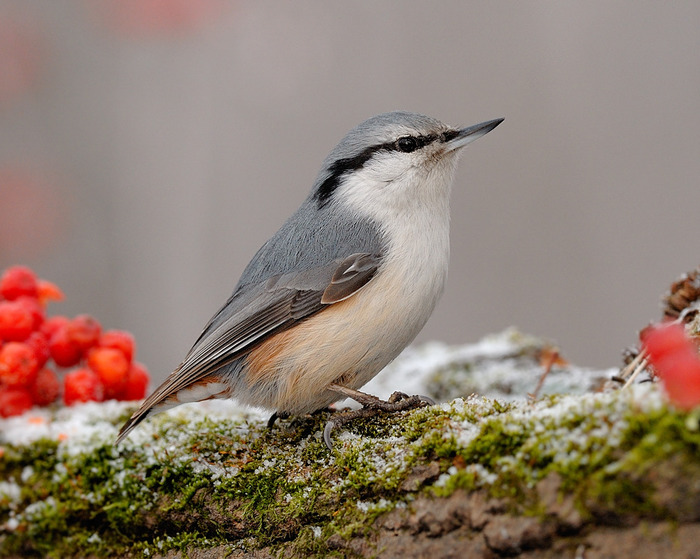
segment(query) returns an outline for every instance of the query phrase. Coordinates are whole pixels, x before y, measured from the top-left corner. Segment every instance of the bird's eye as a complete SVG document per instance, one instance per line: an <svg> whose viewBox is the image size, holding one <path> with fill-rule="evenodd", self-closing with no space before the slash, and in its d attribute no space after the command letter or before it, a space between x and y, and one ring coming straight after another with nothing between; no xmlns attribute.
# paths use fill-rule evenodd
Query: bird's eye
<svg viewBox="0 0 700 559"><path fill-rule="evenodd" d="M399 138L396 142L396 146L398 150L402 152L409 153L414 151L419 148L419 144L416 138L409 136Z"/></svg>

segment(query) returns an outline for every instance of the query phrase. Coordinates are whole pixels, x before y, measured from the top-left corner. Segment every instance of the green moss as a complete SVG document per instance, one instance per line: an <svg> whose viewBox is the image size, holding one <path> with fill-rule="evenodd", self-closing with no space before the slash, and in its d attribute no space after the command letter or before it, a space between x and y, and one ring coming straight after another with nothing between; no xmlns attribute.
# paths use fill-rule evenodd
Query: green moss
<svg viewBox="0 0 700 559"><path fill-rule="evenodd" d="M29 464L35 471L49 471L53 469L57 462L56 451L58 444L56 441L52 441L45 439L40 439L28 447L16 447L12 445L2 446L2 454L0 457L0 479L19 478L24 468Z"/></svg>
<svg viewBox="0 0 700 559"><path fill-rule="evenodd" d="M513 429L500 419L486 421L483 425L479 434L466 448L460 450L459 453L467 463L475 463L479 464L493 471L503 457L514 456L528 438L528 433L517 429Z"/></svg>
<svg viewBox="0 0 700 559"><path fill-rule="evenodd" d="M693 487L688 487L689 494L684 495L684 488L690 480L697 479L700 474L700 433L689 424L687 414L667 409L660 409L653 413L632 412L626 416L627 427L618 449L607 463L592 471L583 479L578 480L581 484L580 498L597 511L603 509L617 517L634 516L677 518L685 513L688 503L686 496L692 500ZM673 478L670 482L678 488L663 500L659 500L656 490L659 481L669 477Z"/></svg>
<svg viewBox="0 0 700 559"><path fill-rule="evenodd" d="M226 541L221 539L214 539L204 536L196 531L191 532L181 532L166 536L158 536L149 541L139 542L132 547L129 551L133 554L139 554L144 557L165 554L172 550L182 552L184 557L188 557L188 553L193 549L203 549L227 545Z"/></svg>
<svg viewBox="0 0 700 559"><path fill-rule="evenodd" d="M479 486L477 473L473 471L468 471L464 469L459 470L448 478L444 485L431 488L431 493L437 497L448 497L458 490L464 490L469 492L474 490Z"/></svg>
<svg viewBox="0 0 700 559"><path fill-rule="evenodd" d="M17 492L0 500L0 524L7 526L0 540L0 554L35 556L112 556L130 553L164 554L169 550L237 546L292 550L298 556L321 556L331 554L325 541L336 532L346 539L371 536L376 518L398 506L405 507L420 493L444 499L458 490L483 490L506 501L514 511L545 515L536 490L538 482L554 472L561 478L560 494L574 496L581 512L591 518L622 518L631 513L651 518L677 518L690 513L692 488L671 494L658 492L664 471L685 480L700 477L700 433L697 416L646 403L651 392L635 398L621 394L574 398L549 397L537 403L511 404L475 399L360 421L334 433L335 448L329 453L320 435L328 413L282 421L271 431L261 422L223 419L184 420L182 416L159 416L153 420L152 435L144 444L114 448L110 436L70 453L58 442L43 440L24 446L5 445L0 460L0 472ZM433 464L431 475L405 485L414 472Z"/></svg>

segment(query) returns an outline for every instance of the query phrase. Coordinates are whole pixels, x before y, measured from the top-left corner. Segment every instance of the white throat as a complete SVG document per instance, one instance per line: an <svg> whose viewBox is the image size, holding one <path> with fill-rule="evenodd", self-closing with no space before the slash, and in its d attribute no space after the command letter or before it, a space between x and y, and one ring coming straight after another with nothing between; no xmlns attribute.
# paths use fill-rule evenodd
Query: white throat
<svg viewBox="0 0 700 559"><path fill-rule="evenodd" d="M420 324L419 330L431 314L444 288L449 262L449 200L457 159L455 155L449 154L430 167L409 168L390 182L380 180L377 172L370 167L359 171L347 177L339 197L349 210L353 212L361 219L371 219L381 228L387 244L381 274L391 278L390 284L401 290L403 299Z"/></svg>

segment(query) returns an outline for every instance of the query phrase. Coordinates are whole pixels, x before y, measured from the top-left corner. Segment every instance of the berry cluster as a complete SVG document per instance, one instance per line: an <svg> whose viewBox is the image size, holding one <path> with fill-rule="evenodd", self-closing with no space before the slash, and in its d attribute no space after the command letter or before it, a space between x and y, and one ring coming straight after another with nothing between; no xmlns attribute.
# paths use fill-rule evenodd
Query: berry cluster
<svg viewBox="0 0 700 559"><path fill-rule="evenodd" d="M47 317L44 310L49 301L63 299L63 293L52 283L38 278L30 268L15 265L0 275L0 416L5 417L21 414L35 405L45 406L57 401L62 390L64 404L69 405L77 402L100 401L107 399L134 400L144 398L150 378L145 366L133 361L136 346L130 333L118 330L102 331L99 321L87 315L79 315L72 319L62 316ZM56 372L56 368L71 369L63 375L63 387Z"/></svg>

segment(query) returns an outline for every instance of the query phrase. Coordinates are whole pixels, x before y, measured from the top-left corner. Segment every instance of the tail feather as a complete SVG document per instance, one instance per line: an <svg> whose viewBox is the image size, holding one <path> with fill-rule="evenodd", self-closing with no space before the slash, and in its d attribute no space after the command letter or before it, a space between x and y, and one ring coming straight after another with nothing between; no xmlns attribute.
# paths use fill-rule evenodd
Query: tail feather
<svg viewBox="0 0 700 559"><path fill-rule="evenodd" d="M182 403L175 397L171 397L152 406L147 399L142 405L124 424L121 428L114 444L119 444L135 427L148 417L165 411Z"/></svg>
<svg viewBox="0 0 700 559"><path fill-rule="evenodd" d="M131 416L127 422L122 426L117 437L115 441L115 445L118 445L131 431L134 428L149 415L150 410L147 410L146 413L141 413L137 412Z"/></svg>
<svg viewBox="0 0 700 559"><path fill-rule="evenodd" d="M125 423L120 430L114 444L119 444L138 424L151 415L159 413L176 406L185 403L202 401L214 398L229 397L229 386L221 382L218 376L210 375L202 379L176 391L172 390L167 381L145 400L140 407Z"/></svg>

